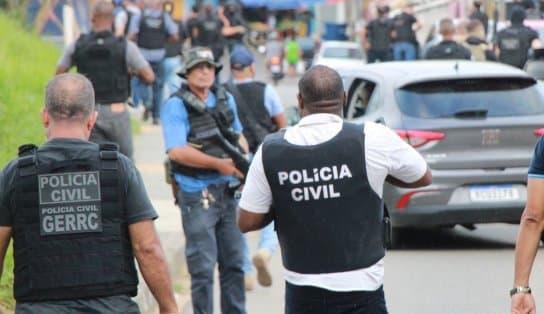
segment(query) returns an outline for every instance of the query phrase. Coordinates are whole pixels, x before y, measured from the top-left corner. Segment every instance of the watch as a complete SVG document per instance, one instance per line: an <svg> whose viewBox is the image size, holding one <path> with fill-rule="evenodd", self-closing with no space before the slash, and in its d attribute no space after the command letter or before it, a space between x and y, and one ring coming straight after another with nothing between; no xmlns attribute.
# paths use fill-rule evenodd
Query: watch
<svg viewBox="0 0 544 314"><path fill-rule="evenodd" d="M515 294L520 293L531 294L531 289L530 287L522 286L518 286L513 288L509 291L510 296L512 296Z"/></svg>

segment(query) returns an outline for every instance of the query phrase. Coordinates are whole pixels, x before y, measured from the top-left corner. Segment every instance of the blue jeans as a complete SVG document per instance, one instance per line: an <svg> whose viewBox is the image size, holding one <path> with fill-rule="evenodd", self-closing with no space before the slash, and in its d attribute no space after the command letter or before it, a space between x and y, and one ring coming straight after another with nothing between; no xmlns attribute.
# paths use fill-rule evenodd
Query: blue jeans
<svg viewBox="0 0 544 314"><path fill-rule="evenodd" d="M237 202L226 190L226 184L209 185L207 191L212 195L215 201L209 201L206 209L201 192L186 192L180 189L177 195L177 200L181 208L183 229L186 241L185 252L188 269L191 276L191 294L194 314L213 314L213 293L214 271L216 263L218 263L221 297L221 313L245 313L245 299L244 274L242 269L243 257L242 235L237 226L236 219L236 210Z"/></svg>
<svg viewBox="0 0 544 314"><path fill-rule="evenodd" d="M286 282L285 299L285 314L329 314L333 313L354 314L388 314L384 296L383 286L375 291L359 291L337 292L311 286L298 286Z"/></svg>
<svg viewBox="0 0 544 314"><path fill-rule="evenodd" d="M272 222L269 224L260 231L260 237L257 249L266 249L270 252L271 256L275 251L277 247L278 241L276 233L274 229L274 223ZM243 269L245 274L252 273L252 265L251 261L249 245L248 241L247 234L243 234L244 240L244 260Z"/></svg>
<svg viewBox="0 0 544 314"><path fill-rule="evenodd" d="M162 106L164 89L164 73L163 60L158 62L149 62L152 69L155 75L155 79L151 87L147 85L142 81L136 78L134 82L135 86L133 89L133 100L136 107L140 100L142 101L146 109L148 109L152 114L152 118L159 118L161 106Z"/></svg>
<svg viewBox="0 0 544 314"><path fill-rule="evenodd" d="M416 58L416 47L413 43L407 42L398 42L393 44L394 61L403 60L415 60Z"/></svg>
<svg viewBox="0 0 544 314"><path fill-rule="evenodd" d="M163 63L163 71L165 80L164 85L164 99L167 99L180 88L181 84L181 78L177 74L182 68L181 56L177 55L179 56L169 57L171 58L166 58Z"/></svg>

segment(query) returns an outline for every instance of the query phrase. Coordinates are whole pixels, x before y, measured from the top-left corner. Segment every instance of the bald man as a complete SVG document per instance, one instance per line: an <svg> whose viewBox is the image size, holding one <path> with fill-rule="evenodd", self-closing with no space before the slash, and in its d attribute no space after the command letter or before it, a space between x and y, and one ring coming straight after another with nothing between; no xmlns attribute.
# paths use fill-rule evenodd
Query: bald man
<svg viewBox="0 0 544 314"><path fill-rule="evenodd" d="M240 202L238 224L242 232L260 229L274 219L276 226L284 264L286 285L285 313L387 313L383 289L384 259L383 219L384 215L382 193L384 180L401 187L418 187L430 184L431 175L423 158L391 130L380 124L366 122L363 126L344 122L342 111L346 98L341 78L335 70L325 66L314 66L307 71L299 81L298 103L302 118L298 124L267 137L252 161ZM274 211L269 209L274 203Z"/></svg>
<svg viewBox="0 0 544 314"><path fill-rule="evenodd" d="M140 313L138 306L131 298L137 294L138 278L134 261L136 256L141 274L158 302L161 313L178 313L166 260L153 223L157 215L147 195L140 175L132 162L110 145L99 145L87 141L97 117L94 105L94 92L90 81L82 75L74 73L55 76L47 85L42 118L48 141L39 148L33 145L24 145L19 148L19 157L7 164L0 174L0 265L2 265L9 242L13 237L14 259L14 296L17 303L15 313Z"/></svg>
<svg viewBox="0 0 544 314"><path fill-rule="evenodd" d="M132 159L133 155L133 143L130 116L126 102L130 94L130 72L134 74L147 84L151 84L155 78L153 71L148 63L133 42L128 41L124 38L114 36L112 29L114 19L113 14L114 7L111 2L102 0L95 4L92 15L92 33L81 35L77 41L67 46L57 65L56 74L68 72L71 67L75 66L78 72L89 78L93 85L95 92L96 109L99 113L97 121L92 131L90 140L98 144L112 142L119 145L121 153Z"/></svg>

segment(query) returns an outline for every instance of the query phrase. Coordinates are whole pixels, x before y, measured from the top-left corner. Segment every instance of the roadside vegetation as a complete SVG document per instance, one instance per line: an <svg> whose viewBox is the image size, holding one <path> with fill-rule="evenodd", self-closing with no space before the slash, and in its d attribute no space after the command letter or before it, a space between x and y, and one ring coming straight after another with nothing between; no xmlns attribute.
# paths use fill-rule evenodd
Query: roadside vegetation
<svg viewBox="0 0 544 314"><path fill-rule="evenodd" d="M34 34L18 20L0 10L0 59L2 63L0 69L0 168L4 167L8 161L16 157L18 145L27 143L42 144L45 140L44 132L40 117L40 110L43 106L44 92L45 85L54 73L56 62L60 55L60 49L53 44L43 41L38 35ZM0 304L6 309L12 309L14 305L12 293L13 271L11 246L5 260L2 277L0 283Z"/></svg>

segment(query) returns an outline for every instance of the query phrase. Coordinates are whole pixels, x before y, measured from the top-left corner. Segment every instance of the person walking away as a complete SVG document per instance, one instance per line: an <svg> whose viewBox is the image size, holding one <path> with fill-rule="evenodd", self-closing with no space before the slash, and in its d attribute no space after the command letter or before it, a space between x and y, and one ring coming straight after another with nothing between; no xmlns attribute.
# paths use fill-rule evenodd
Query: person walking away
<svg viewBox="0 0 544 314"><path fill-rule="evenodd" d="M530 167L528 171L527 188L527 202L521 217L519 230L515 248L515 263L513 287L510 291L511 301L511 314L517 314L525 313L536 314L536 310L535 299L531 293L531 289L529 284L531 272L540 243L544 227L544 193L541 192L544 190L544 137L541 137L536 145Z"/></svg>
<svg viewBox="0 0 544 314"><path fill-rule="evenodd" d="M302 118L297 125L268 136L257 151L251 164L239 205L238 225L243 232L259 229L274 220L282 253L286 284L285 299L285 313L387 313L383 289L384 259L384 206L382 196L384 180L401 187L421 187L431 183L431 174L422 156L395 133L383 125L366 121L363 126L342 121L342 112L346 99L341 77L336 71L326 66L318 65L310 68L299 81L298 103Z"/></svg>
<svg viewBox="0 0 544 314"><path fill-rule="evenodd" d="M271 85L254 80L256 72L254 56L243 46L238 46L232 52L230 58L230 67L233 78L225 84L226 89L233 95L237 106L237 111L243 127L243 133L248 143L250 153L254 154L266 135L288 126L279 96ZM272 277L269 268L269 262L277 246L277 237L274 230L274 225L271 223L261 230L257 252L251 259L247 236L244 235L244 261L245 287L248 291L253 290L254 277L252 267L252 261L257 271L257 279L260 285L267 287L272 285Z"/></svg>
<svg viewBox="0 0 544 314"><path fill-rule="evenodd" d="M479 61L497 61L497 59L493 49L491 49L485 39L484 29L480 21L476 19L469 20L467 27L467 37L463 45L468 49L469 49L472 55L472 60Z"/></svg>
<svg viewBox="0 0 544 314"><path fill-rule="evenodd" d="M535 30L523 25L526 15L525 11L521 6L516 6L512 9L510 19L511 25L497 33L497 39L498 44L496 53L499 61L522 69L527 61L529 49L534 48L540 48L541 45L538 34Z"/></svg>
<svg viewBox="0 0 544 314"><path fill-rule="evenodd" d="M247 153L247 143L244 137L233 97L221 87L214 87L215 77L221 68L221 64L215 62L211 49L204 47L194 47L187 52L184 68L180 74L187 82L165 104L162 111L162 128L166 150L174 174L174 179L179 187L176 196L176 200L180 207L185 238L185 252L188 269L191 279L191 296L194 313L213 313L213 286L215 266L218 264L221 295L221 312L226 313L245 313L245 302L242 235L236 225L236 199L228 184L236 177L241 178L243 175L220 143L226 141L232 146L241 145Z"/></svg>
<svg viewBox="0 0 544 314"><path fill-rule="evenodd" d="M412 4L407 4L403 9L403 11L394 18L393 21L394 28L392 33L392 37L394 41L393 46L394 60L398 61L401 60L415 60L417 57L418 44L415 32L421 28L422 24L417 20L413 14L413 9Z"/></svg>
<svg viewBox="0 0 544 314"><path fill-rule="evenodd" d="M161 313L178 313L168 266L153 221L158 216L148 197L138 170L130 160L117 152L115 145L98 145L88 141L97 113L94 107L94 92L91 82L80 73L59 74L48 82L45 92L45 103L41 117L48 141L39 148L30 144L19 146L19 157L9 162L0 172L0 261L3 265L9 242L13 238L15 313L140 313L138 306L131 298L137 295L138 277L134 262L135 256L144 279L156 300Z"/></svg>
<svg viewBox="0 0 544 314"><path fill-rule="evenodd" d="M367 38L365 41L368 59L368 63L390 61L393 59L392 52L392 43L391 34L393 30L393 22L388 18L389 11L389 7L385 5L378 7L378 17L368 23L366 33Z"/></svg>
<svg viewBox="0 0 544 314"><path fill-rule="evenodd" d="M484 31L484 37L485 39L488 33L489 19L485 11L482 11L482 1L477 0L473 2L473 7L472 12L469 16L470 20L474 19L478 20L482 24Z"/></svg>
<svg viewBox="0 0 544 314"><path fill-rule="evenodd" d="M458 43L454 40L455 32L455 28L452 19L448 18L443 18L445 19L440 20L439 31L442 36L442 41L438 44L430 48L425 55L425 59L464 59L469 60L472 58L470 50L469 50L462 45Z"/></svg>
<svg viewBox="0 0 544 314"><path fill-rule="evenodd" d="M165 56L165 46L167 41L174 41L178 40L178 30L177 26L169 15L163 11L161 0L144 0L144 9L141 15L133 17L129 26L128 37L131 40L136 42L140 50L146 59L150 64L155 74L155 79L150 92L149 88L140 82L137 85L141 96L142 96L145 108L143 119L145 122L151 114L153 124L159 124L160 109L162 104L165 78L163 68L163 63Z"/></svg>
<svg viewBox="0 0 544 314"><path fill-rule="evenodd" d="M56 74L67 73L71 67L75 66L78 72L84 75L92 82L95 93L96 108L99 114L89 140L99 144L109 142L113 142L119 145L120 152L131 159L133 158L133 145L132 132L127 102L130 95L130 73L135 73L137 77L147 84L152 84L155 78L151 67L134 44L122 37L115 37L112 32L113 16L113 5L107 1L98 1L92 10L92 31L88 34L83 34L73 43L67 46L57 64Z"/></svg>
<svg viewBox="0 0 544 314"><path fill-rule="evenodd" d="M177 73L181 70L183 58L183 46L185 41L188 37L185 27L185 25L180 19L180 21L173 19L173 21L178 25L178 33L177 40L173 41L167 41L165 45L165 59L163 63L163 70L165 78L165 88L164 88L166 97L163 99L168 99L170 95L179 89L181 85L181 80ZM168 13L173 14L170 10ZM173 10L172 6L169 7Z"/></svg>

